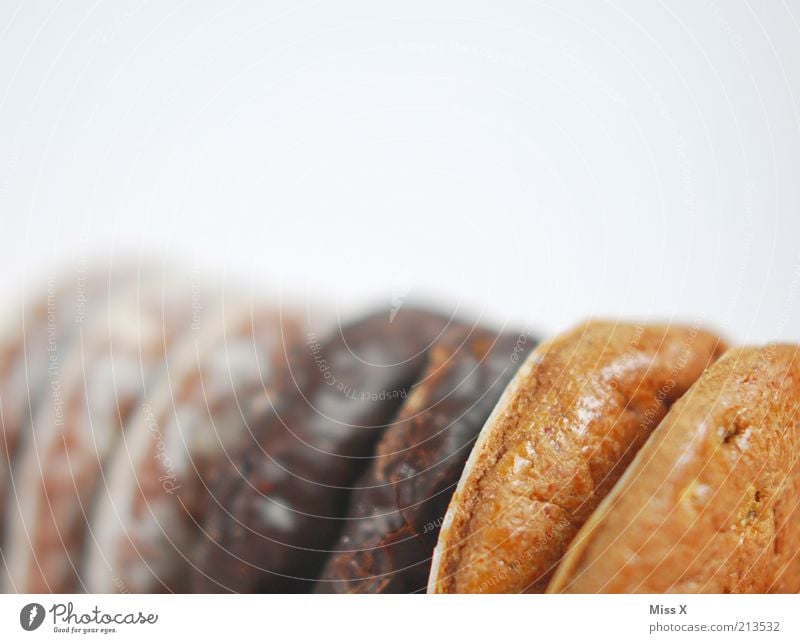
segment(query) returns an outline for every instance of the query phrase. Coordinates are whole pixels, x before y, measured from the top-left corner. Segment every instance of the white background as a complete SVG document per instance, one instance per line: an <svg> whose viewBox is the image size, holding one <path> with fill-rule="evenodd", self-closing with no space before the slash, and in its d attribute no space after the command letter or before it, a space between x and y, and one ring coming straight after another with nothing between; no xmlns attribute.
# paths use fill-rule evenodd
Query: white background
<svg viewBox="0 0 800 643"><path fill-rule="evenodd" d="M702 320L740 341L800 340L800 3L794 1L578 2L185 2L43 2L0 0L0 296L90 259L113 263L125 257L175 258L264 290L271 288L352 310L402 296L473 308L500 323L526 323L551 333L590 315ZM155 610L162 615L155 637L201 634L215 638L263 632L267 639L367 637L380 643L417 640L532 638L588 638L613 625L617 640L644 640L650 622L647 597L502 597L466 597L357 599L278 597L127 597L74 598L85 611L98 604L108 611ZM766 640L797 640L795 597L693 597L691 622L717 623L743 619L784 619L784 631ZM19 609L32 598L5 596L0 629L17 639ZM129 630L107 640L142 640L142 630ZM49 638L44 628L29 640Z"/></svg>
<svg viewBox="0 0 800 643"><path fill-rule="evenodd" d="M3 295L88 257L105 262L127 256L183 257L190 264L225 273L229 278L350 308L408 295L468 306L496 320L555 331L589 315L702 319L739 341L800 340L800 2L297 2L39 2L0 0L0 261Z"/></svg>

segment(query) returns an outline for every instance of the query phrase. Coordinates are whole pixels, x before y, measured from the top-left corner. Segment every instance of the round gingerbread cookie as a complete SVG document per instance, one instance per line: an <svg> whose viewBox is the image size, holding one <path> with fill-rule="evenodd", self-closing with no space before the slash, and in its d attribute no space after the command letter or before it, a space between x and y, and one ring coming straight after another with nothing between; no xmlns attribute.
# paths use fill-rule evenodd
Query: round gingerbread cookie
<svg viewBox="0 0 800 643"><path fill-rule="evenodd" d="M434 557L428 591L446 593L542 592L571 539L611 488L673 402L681 396L722 350L720 339L711 333L680 326L644 326L592 320L538 347L517 374L481 432L447 512Z"/></svg>
<svg viewBox="0 0 800 643"><path fill-rule="evenodd" d="M773 345L762 348L732 348L675 404L618 483L576 537L548 590L553 592L676 593L722 593L769 592L792 593L800 592L800 345Z"/></svg>

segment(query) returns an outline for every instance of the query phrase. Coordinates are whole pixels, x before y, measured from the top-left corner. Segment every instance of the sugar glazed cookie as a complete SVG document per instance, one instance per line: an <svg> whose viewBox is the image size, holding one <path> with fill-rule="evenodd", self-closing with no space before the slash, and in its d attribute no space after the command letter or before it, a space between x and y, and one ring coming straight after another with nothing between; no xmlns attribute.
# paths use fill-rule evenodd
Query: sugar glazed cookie
<svg viewBox="0 0 800 643"><path fill-rule="evenodd" d="M109 460L104 483L91 513L92 530L80 578L89 592L98 593L121 591L139 593L187 590L191 560L202 533L199 526L205 512L210 474L249 434L250 408L256 401L271 396L281 376L286 346L291 346L301 335L299 323L289 315L282 314L271 304L244 299L206 304L216 311L195 331L185 332L166 357L164 365L133 410Z"/></svg>
<svg viewBox="0 0 800 643"><path fill-rule="evenodd" d="M193 586L200 591L274 592L310 590L341 528L351 485L370 460L373 449L425 368L430 350L451 321L446 317L406 306L393 316L387 309L342 326L325 338L309 337L306 345L291 361L292 378L274 397L276 402L254 426L253 438L219 475L212 488L204 542L197 555Z"/></svg>

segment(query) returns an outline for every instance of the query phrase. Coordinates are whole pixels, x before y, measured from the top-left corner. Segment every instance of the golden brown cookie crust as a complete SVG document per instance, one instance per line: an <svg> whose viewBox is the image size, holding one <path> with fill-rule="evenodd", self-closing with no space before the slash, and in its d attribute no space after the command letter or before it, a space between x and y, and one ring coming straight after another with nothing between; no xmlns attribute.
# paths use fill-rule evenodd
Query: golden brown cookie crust
<svg viewBox="0 0 800 643"><path fill-rule="evenodd" d="M711 333L681 326L645 326L592 320L539 347L524 364L483 429L448 510L434 557L429 591L447 593L543 591L554 568L579 528L608 492L676 398L680 397L722 350L720 339Z"/></svg>
<svg viewBox="0 0 800 643"><path fill-rule="evenodd" d="M740 348L729 351L677 402L615 488L578 535L548 591L591 592L796 592L800 590L800 402L800 346L773 345L763 348Z"/></svg>

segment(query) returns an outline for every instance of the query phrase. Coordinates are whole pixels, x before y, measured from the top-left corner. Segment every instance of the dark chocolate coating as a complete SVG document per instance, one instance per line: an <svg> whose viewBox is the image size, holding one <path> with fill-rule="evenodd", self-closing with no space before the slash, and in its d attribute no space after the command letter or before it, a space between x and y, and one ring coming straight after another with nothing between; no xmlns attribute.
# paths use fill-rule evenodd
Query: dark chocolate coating
<svg viewBox="0 0 800 643"><path fill-rule="evenodd" d="M374 459L354 485L348 521L316 587L315 592L366 593L424 591L441 523L474 441L509 381L534 343L532 339L516 333L499 334L485 329L456 325L451 327L434 349L426 373L403 408L396 423L387 430L377 447Z"/></svg>
<svg viewBox="0 0 800 643"><path fill-rule="evenodd" d="M445 316L405 307L392 318L387 310L345 326L321 343L312 338L290 360L291 376L285 378L281 391L271 399L272 407L253 428L254 437L228 468L218 474L204 525L205 536L195 558L194 587L197 591L286 592L309 590L341 528L350 485L367 464L376 443L426 365L430 348L452 322Z"/></svg>

